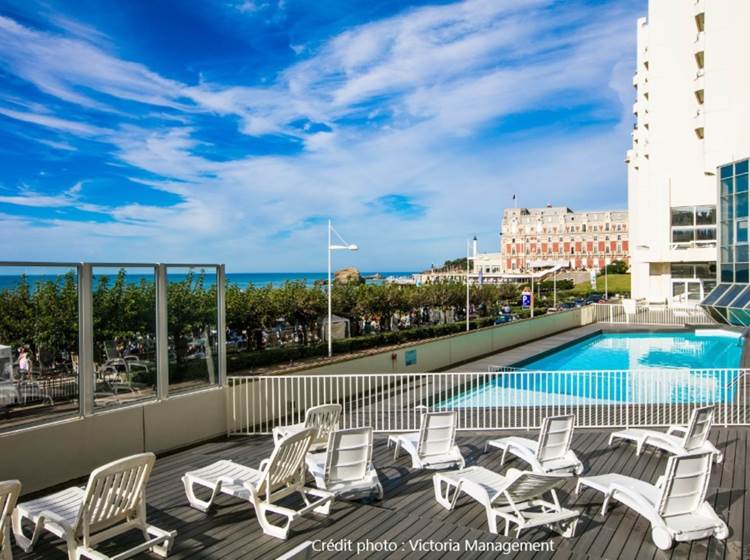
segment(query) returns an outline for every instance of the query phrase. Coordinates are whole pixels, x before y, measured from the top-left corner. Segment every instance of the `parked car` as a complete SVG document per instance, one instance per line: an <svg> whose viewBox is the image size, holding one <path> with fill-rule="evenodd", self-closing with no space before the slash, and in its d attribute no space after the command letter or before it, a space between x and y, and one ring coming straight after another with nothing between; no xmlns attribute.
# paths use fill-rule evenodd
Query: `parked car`
<svg viewBox="0 0 750 560"><path fill-rule="evenodd" d="M498 316L495 321L495 325L498 325L510 322L518 319L518 316L515 314L504 314L499 316Z"/></svg>

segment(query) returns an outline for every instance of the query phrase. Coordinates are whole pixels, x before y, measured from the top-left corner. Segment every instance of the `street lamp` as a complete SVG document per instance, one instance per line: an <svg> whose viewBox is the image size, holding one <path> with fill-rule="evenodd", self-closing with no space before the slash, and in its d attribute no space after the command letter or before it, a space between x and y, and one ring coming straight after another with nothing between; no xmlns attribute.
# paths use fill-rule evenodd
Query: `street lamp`
<svg viewBox="0 0 750 560"><path fill-rule="evenodd" d="M609 258L605 258L605 300L608 301L608 268L611 263L611 259Z"/></svg>
<svg viewBox="0 0 750 560"><path fill-rule="evenodd" d="M328 281L327 285L328 307L328 353L329 359L332 355L332 269L332 251L341 250L358 251L358 246L354 244L348 244L333 227L330 218L328 221L328 242L327 246L328 252ZM332 244L332 234L335 234L341 244Z"/></svg>
<svg viewBox="0 0 750 560"><path fill-rule="evenodd" d="M466 331L468 332L470 328L470 261L476 258L476 247L477 239L475 235L473 240L474 254L472 258L471 253L471 246L470 241L467 240L467 252L466 275Z"/></svg>

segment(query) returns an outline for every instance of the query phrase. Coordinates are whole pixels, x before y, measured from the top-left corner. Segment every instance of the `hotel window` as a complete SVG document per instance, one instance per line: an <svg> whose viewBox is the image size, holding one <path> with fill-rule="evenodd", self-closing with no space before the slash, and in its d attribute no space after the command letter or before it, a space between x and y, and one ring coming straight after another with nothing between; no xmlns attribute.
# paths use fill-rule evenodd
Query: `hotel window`
<svg viewBox="0 0 750 560"><path fill-rule="evenodd" d="M750 280L748 270L749 257L748 240L749 213L748 204L748 159L721 167L719 175L720 206L721 248L720 252L721 272L721 282L729 282L746 283Z"/></svg>
<svg viewBox="0 0 750 560"><path fill-rule="evenodd" d="M717 237L716 226L716 208L712 206L684 206L682 207L672 207L671 212L671 239L673 244L695 246L714 246Z"/></svg>

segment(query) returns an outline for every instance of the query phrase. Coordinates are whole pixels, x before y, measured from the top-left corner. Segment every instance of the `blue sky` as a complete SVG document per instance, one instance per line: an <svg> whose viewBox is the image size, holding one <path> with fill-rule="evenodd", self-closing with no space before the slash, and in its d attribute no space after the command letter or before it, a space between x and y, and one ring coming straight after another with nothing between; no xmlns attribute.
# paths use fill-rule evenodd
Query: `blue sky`
<svg viewBox="0 0 750 560"><path fill-rule="evenodd" d="M469 0L457 2L230 0L222 2L148 1L90 1L44 2L0 0L0 232L5 260L224 262L230 271L316 271L325 268L325 221L331 216L339 233L360 247L358 254L337 254L337 262L370 270L416 270L463 254L467 238L478 234L482 251L498 250L499 219L515 193L521 206L555 204L583 210L626 207L626 169L622 159L631 139L636 18L646 13L646 1Z"/></svg>

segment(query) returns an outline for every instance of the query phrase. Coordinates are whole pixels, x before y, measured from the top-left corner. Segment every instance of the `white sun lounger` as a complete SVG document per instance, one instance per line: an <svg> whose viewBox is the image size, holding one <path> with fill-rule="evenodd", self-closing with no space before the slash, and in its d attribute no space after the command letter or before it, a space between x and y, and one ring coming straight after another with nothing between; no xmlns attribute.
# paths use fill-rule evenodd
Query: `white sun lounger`
<svg viewBox="0 0 750 560"><path fill-rule="evenodd" d="M11 480L7 481L0 481L0 560L11 560L12 556L10 536L11 514L15 508L16 502L21 490L21 483L16 480Z"/></svg>
<svg viewBox="0 0 750 560"><path fill-rule="evenodd" d="M651 534L654 544L661 549L670 549L675 541L690 541L713 536L721 540L728 537L728 528L705 499L710 477L712 455L709 451L696 454L669 457L665 473L655 485L630 477L618 474L610 474L579 478L575 493L583 486L602 492L605 496L601 512L604 516L610 499L618 500L650 521L652 529Z"/></svg>
<svg viewBox="0 0 750 560"><path fill-rule="evenodd" d="M182 479L190 505L201 511L208 511L219 492L249 501L254 507L259 524L266 534L283 539L287 538L291 523L298 517L313 510L317 513L328 515L334 496L331 492L305 487L304 461L314 434L314 429L305 429L281 440L269 458L261 462L259 469L255 469L227 460L221 460L202 468L186 473ZM275 503L294 493L299 493L305 501L305 507L295 510ZM206 487L212 492L208 501L197 498L194 492L194 485ZM269 519L268 513L281 515L287 519L283 525L274 525Z"/></svg>
<svg viewBox="0 0 750 560"><path fill-rule="evenodd" d="M373 431L371 427L364 427L331 432L326 452L308 453L305 459L308 469L315 479L318 488L332 492L338 497L352 498L369 496L375 494L379 500L383 497L383 490L372 462L373 438Z"/></svg>
<svg viewBox="0 0 750 560"><path fill-rule="evenodd" d="M342 407L340 404L326 404L309 408L306 412L304 422L285 426L279 426L272 429L275 445L283 438L311 427L314 430L313 437L310 447L310 451L317 451L324 450L330 433L338 428Z"/></svg>
<svg viewBox="0 0 750 560"><path fill-rule="evenodd" d="M574 452L570 448L575 420L575 415L571 414L562 416L544 417L538 441L517 437L507 437L488 441L485 445L485 453L490 445L502 450L501 465L505 462L506 454L510 453L530 464L534 472L544 473L571 472L580 475L583 471L583 465Z"/></svg>
<svg viewBox="0 0 750 560"><path fill-rule="evenodd" d="M147 550L164 557L168 556L177 531L165 531L146 523L145 489L156 458L153 453L142 453L114 461L96 469L92 472L85 488L72 487L54 494L19 504L13 514L13 530L17 544L27 553L32 550L42 531L46 530L66 541L69 560L88 558L99 560L111 558L95 548L99 543L138 528L146 541L112 557L119 560L131 557ZM23 531L24 519L34 523L33 535L28 538Z"/></svg>
<svg viewBox="0 0 750 560"><path fill-rule="evenodd" d="M422 415L420 432L390 435L387 442L389 448L391 443L395 443L394 460L398 457L400 447L408 452L412 459L412 467L416 469L438 469L456 466L462 468L466 465L459 448L455 443L456 423L456 414L453 410L446 412L429 412Z"/></svg>
<svg viewBox="0 0 750 560"><path fill-rule="evenodd" d="M717 463L723 462L723 454L707 439L712 425L714 412L714 406L693 409L688 426L671 426L666 433L654 430L637 428L632 428L612 433L609 439L609 446L616 439L624 439L632 441L636 444L636 454L640 455L644 445L650 445L676 455L706 451L712 453ZM684 433L681 437L672 434L676 433Z"/></svg>
<svg viewBox="0 0 750 560"><path fill-rule="evenodd" d="M504 535L509 535L510 524L516 524L516 538L522 530L540 526L546 526L566 537L572 537L575 532L579 512L564 508L560 504L555 490L573 477L569 475L536 473L511 469L503 476L480 466L474 466L464 469L434 474L433 479L436 500L447 509L452 510L460 493L464 492L485 507L490 532L497 534L497 517L505 520ZM543 498L549 492L551 501Z"/></svg>

